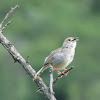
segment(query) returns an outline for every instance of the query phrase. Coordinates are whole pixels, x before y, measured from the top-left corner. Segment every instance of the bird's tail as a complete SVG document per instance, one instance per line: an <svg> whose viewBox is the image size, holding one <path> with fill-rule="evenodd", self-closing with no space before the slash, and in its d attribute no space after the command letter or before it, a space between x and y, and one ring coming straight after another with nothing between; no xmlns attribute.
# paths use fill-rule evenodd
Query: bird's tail
<svg viewBox="0 0 100 100"><path fill-rule="evenodd" d="M35 75L33 78L33 80L36 80L38 77L39 76L42 74L45 69L45 66L43 66Z"/></svg>

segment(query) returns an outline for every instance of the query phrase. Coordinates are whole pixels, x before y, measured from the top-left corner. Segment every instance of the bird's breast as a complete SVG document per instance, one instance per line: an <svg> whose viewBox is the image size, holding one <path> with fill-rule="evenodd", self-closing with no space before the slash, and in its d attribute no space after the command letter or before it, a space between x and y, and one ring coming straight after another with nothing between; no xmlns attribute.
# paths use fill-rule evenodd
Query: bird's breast
<svg viewBox="0 0 100 100"><path fill-rule="evenodd" d="M65 68L72 62L74 55L74 51L69 51L61 53L60 53L53 57L52 64L53 67L56 68Z"/></svg>

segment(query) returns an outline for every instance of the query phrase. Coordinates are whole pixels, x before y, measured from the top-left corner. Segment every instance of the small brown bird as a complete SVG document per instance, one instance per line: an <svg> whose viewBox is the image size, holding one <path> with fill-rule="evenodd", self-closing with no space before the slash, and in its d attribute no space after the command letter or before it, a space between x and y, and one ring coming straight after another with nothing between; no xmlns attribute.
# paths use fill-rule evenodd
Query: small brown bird
<svg viewBox="0 0 100 100"><path fill-rule="evenodd" d="M47 57L46 58L44 62L43 66L35 75L33 79L34 80L47 68L51 65L52 66L54 67L52 68L58 72L58 74L62 73L58 70L63 70L63 71L67 70L65 69L72 61L74 57L76 45L77 40L79 40L78 37L68 37L70 38L66 38L62 46L62 47L59 48L51 52L51 54Z"/></svg>

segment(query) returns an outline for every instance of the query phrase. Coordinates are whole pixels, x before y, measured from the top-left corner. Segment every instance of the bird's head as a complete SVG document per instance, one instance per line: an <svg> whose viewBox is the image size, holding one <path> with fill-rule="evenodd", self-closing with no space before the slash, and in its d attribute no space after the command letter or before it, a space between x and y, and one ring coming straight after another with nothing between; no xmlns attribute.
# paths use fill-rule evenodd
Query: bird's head
<svg viewBox="0 0 100 100"><path fill-rule="evenodd" d="M77 43L76 42L80 39L77 37L69 37L65 39L63 44L62 47L69 48L75 48Z"/></svg>

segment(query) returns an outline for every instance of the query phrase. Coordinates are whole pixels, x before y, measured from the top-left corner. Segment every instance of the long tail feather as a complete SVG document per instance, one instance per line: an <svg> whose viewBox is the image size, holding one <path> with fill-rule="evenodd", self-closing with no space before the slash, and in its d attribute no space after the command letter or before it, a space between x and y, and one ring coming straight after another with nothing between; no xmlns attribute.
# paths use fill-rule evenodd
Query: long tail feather
<svg viewBox="0 0 100 100"><path fill-rule="evenodd" d="M38 77L39 76L42 74L45 69L45 66L43 66L35 75L33 79L34 80L36 80Z"/></svg>

